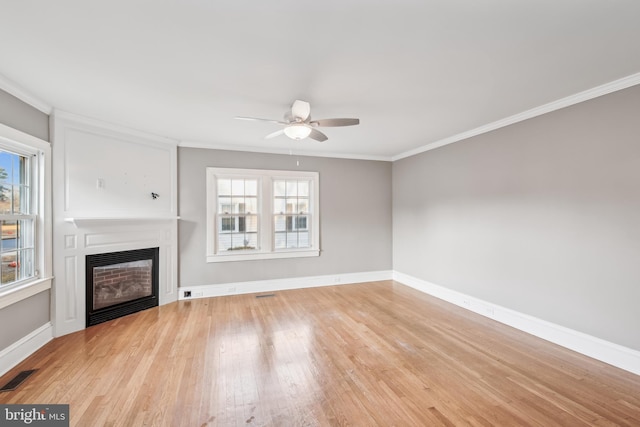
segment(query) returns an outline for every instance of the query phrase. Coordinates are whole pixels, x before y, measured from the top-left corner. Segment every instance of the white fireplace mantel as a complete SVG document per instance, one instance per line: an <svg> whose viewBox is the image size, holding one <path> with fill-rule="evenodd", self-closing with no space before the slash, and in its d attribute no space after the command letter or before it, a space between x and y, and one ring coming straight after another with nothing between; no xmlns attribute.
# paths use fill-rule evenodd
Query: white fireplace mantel
<svg viewBox="0 0 640 427"><path fill-rule="evenodd" d="M87 227L94 225L99 225L112 223L116 224L120 223L120 224L129 222L132 223L143 223L153 221L168 221L181 219L179 216L141 216L119 217L106 217L84 216L79 217L68 217L64 218L64 222L72 224L77 228Z"/></svg>

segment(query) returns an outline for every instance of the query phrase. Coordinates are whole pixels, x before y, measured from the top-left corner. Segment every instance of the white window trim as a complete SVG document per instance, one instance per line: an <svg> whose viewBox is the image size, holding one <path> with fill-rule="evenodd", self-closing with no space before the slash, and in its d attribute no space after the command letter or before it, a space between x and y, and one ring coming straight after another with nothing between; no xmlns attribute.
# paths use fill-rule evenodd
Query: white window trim
<svg viewBox="0 0 640 427"><path fill-rule="evenodd" d="M319 211L319 172L224 168L208 167L206 173L207 208L206 221L206 262L222 262L307 257L320 256ZM216 225L217 205L217 178L256 178L259 183L258 193L260 202L258 214L259 240L259 247L255 250L239 253L217 253ZM282 249L275 249L273 239L273 181L279 179L295 179L293 178L307 179L312 182L310 190L311 234L311 244L310 248Z"/></svg>
<svg viewBox="0 0 640 427"><path fill-rule="evenodd" d="M0 123L0 148L20 154L37 155L33 166L38 169L36 173L37 183L37 191L32 194L35 211L31 211L36 215L35 231L36 259L36 269L39 273L33 278L0 287L0 309L30 297L38 293L51 288L52 251L51 187L51 145L45 141L22 132Z"/></svg>

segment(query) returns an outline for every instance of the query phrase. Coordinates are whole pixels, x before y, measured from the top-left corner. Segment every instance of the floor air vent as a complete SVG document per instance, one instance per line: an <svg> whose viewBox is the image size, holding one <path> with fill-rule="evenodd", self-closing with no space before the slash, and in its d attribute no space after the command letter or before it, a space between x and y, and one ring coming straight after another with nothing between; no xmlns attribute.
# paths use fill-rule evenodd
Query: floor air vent
<svg viewBox="0 0 640 427"><path fill-rule="evenodd" d="M32 374L38 370L29 370L23 371L19 373L12 379L0 389L0 392L11 391L16 389Z"/></svg>
<svg viewBox="0 0 640 427"><path fill-rule="evenodd" d="M264 294L260 295L257 295L256 298L260 298L275 297L275 294Z"/></svg>

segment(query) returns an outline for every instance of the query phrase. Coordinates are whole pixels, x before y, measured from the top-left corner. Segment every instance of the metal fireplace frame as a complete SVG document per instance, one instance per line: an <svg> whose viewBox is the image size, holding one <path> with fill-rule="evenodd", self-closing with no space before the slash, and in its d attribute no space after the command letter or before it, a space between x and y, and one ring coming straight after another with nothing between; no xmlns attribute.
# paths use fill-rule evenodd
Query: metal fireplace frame
<svg viewBox="0 0 640 427"><path fill-rule="evenodd" d="M159 291L159 247L149 248L116 252L86 255L86 298L86 327L91 326L154 307L159 305L158 295ZM101 267L123 263L147 260L152 259L152 294L129 301L94 310L93 307L93 271L95 267Z"/></svg>

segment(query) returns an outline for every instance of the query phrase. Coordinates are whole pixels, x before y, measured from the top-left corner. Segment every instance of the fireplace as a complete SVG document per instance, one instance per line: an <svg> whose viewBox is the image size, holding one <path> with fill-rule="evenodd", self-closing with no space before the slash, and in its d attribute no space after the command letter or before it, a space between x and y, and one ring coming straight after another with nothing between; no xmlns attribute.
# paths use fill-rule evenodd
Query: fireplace
<svg viewBox="0 0 640 427"><path fill-rule="evenodd" d="M86 255L86 327L90 326L153 307L158 306L158 266L159 248L147 248L143 249L90 255Z"/></svg>

